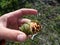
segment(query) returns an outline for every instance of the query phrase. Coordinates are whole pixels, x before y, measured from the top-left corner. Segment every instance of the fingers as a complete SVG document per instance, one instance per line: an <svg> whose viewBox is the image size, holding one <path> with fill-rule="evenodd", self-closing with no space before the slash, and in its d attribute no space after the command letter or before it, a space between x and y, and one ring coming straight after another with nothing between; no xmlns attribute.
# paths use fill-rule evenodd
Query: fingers
<svg viewBox="0 0 60 45"><path fill-rule="evenodd" d="M18 22L18 26L20 26L25 23L28 22L32 21L30 19L22 18L23 19L19 19Z"/></svg>
<svg viewBox="0 0 60 45"><path fill-rule="evenodd" d="M27 37L26 34L20 31L11 29L3 28L4 27L0 28L0 37L3 39L15 41L21 41L19 42L25 41Z"/></svg>
<svg viewBox="0 0 60 45"><path fill-rule="evenodd" d="M23 8L21 9L8 13L2 16L7 17L14 16L12 17L16 16L14 17L20 17L24 15L30 14L31 16L31 14L36 15L38 13L37 10L33 9Z"/></svg>
<svg viewBox="0 0 60 45"><path fill-rule="evenodd" d="M31 9L23 8L22 10L21 8L22 15L32 14L36 15L38 13L37 10L33 9Z"/></svg>

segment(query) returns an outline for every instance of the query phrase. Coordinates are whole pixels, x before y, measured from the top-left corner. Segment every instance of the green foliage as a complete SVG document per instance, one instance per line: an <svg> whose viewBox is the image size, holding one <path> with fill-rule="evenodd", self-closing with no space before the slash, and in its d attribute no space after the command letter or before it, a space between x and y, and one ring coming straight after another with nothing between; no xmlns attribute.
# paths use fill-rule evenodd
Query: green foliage
<svg viewBox="0 0 60 45"><path fill-rule="evenodd" d="M16 10L21 8L25 8L24 7L37 9L39 12L37 15L38 16L24 16L24 18L35 19L36 19L41 23L42 27L41 31L39 31L41 32L37 34L33 39L34 40L29 39L24 42L20 43L21 42L14 42L10 41L12 42L8 41L7 41L6 45L60 45L60 6L55 5L57 6L52 6L47 4L43 4L45 3L39 0L33 0L35 1L29 0L22 0L24 1L20 0L0 0L0 15L4 14L8 12ZM32 2L33 2L33 3L32 4Z"/></svg>
<svg viewBox="0 0 60 45"><path fill-rule="evenodd" d="M21 8L25 7L26 0L0 0L0 15L13 11L18 9Z"/></svg>
<svg viewBox="0 0 60 45"><path fill-rule="evenodd" d="M32 0L0 0L0 16L6 13L11 12L11 11L14 11L21 8L25 8L26 6L27 8L31 8L31 4L28 4L28 3L31 3L31 1L33 2ZM27 4L28 4L28 5Z"/></svg>

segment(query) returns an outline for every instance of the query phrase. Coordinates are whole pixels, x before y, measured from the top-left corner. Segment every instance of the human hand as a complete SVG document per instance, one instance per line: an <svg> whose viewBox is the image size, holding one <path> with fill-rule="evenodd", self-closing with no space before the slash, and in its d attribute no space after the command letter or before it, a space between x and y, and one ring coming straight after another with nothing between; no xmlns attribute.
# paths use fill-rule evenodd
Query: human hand
<svg viewBox="0 0 60 45"><path fill-rule="evenodd" d="M37 14L37 10L33 9L18 9L20 10L16 10L16 11L5 14L4 15L0 17L0 39L10 40L15 41L20 41L21 42L26 40L27 39L27 35L24 33L18 30L19 26L21 26L23 23L31 21L32 20L27 19L23 19L22 16L29 14L31 15L32 14L36 15Z"/></svg>

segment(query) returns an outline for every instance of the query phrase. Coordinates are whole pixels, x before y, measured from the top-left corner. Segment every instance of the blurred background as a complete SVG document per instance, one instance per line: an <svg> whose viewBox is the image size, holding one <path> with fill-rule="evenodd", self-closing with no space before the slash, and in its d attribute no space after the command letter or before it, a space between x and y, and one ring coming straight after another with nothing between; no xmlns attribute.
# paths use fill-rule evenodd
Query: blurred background
<svg viewBox="0 0 60 45"><path fill-rule="evenodd" d="M34 40L29 39L24 42L20 43L22 42L15 42L6 40L6 44L4 45L60 45L60 0L0 0L0 16L1 16L6 13L8 13L12 11L14 11L18 9L25 8L31 8L36 9L40 12L36 15L38 16L22 16L25 18L34 19L35 20L36 19L41 23L42 27L41 31L32 39Z"/></svg>

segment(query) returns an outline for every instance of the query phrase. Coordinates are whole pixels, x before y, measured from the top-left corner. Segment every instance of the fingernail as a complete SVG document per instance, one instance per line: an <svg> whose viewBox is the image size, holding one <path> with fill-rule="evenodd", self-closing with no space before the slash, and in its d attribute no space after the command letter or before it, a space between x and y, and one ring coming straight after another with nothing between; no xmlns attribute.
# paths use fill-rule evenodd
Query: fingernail
<svg viewBox="0 0 60 45"><path fill-rule="evenodd" d="M17 40L22 42L22 41L26 40L25 39L24 35L21 34L17 36Z"/></svg>
<svg viewBox="0 0 60 45"><path fill-rule="evenodd" d="M24 36L20 34L20 35L17 36L17 40L19 41L23 41Z"/></svg>

